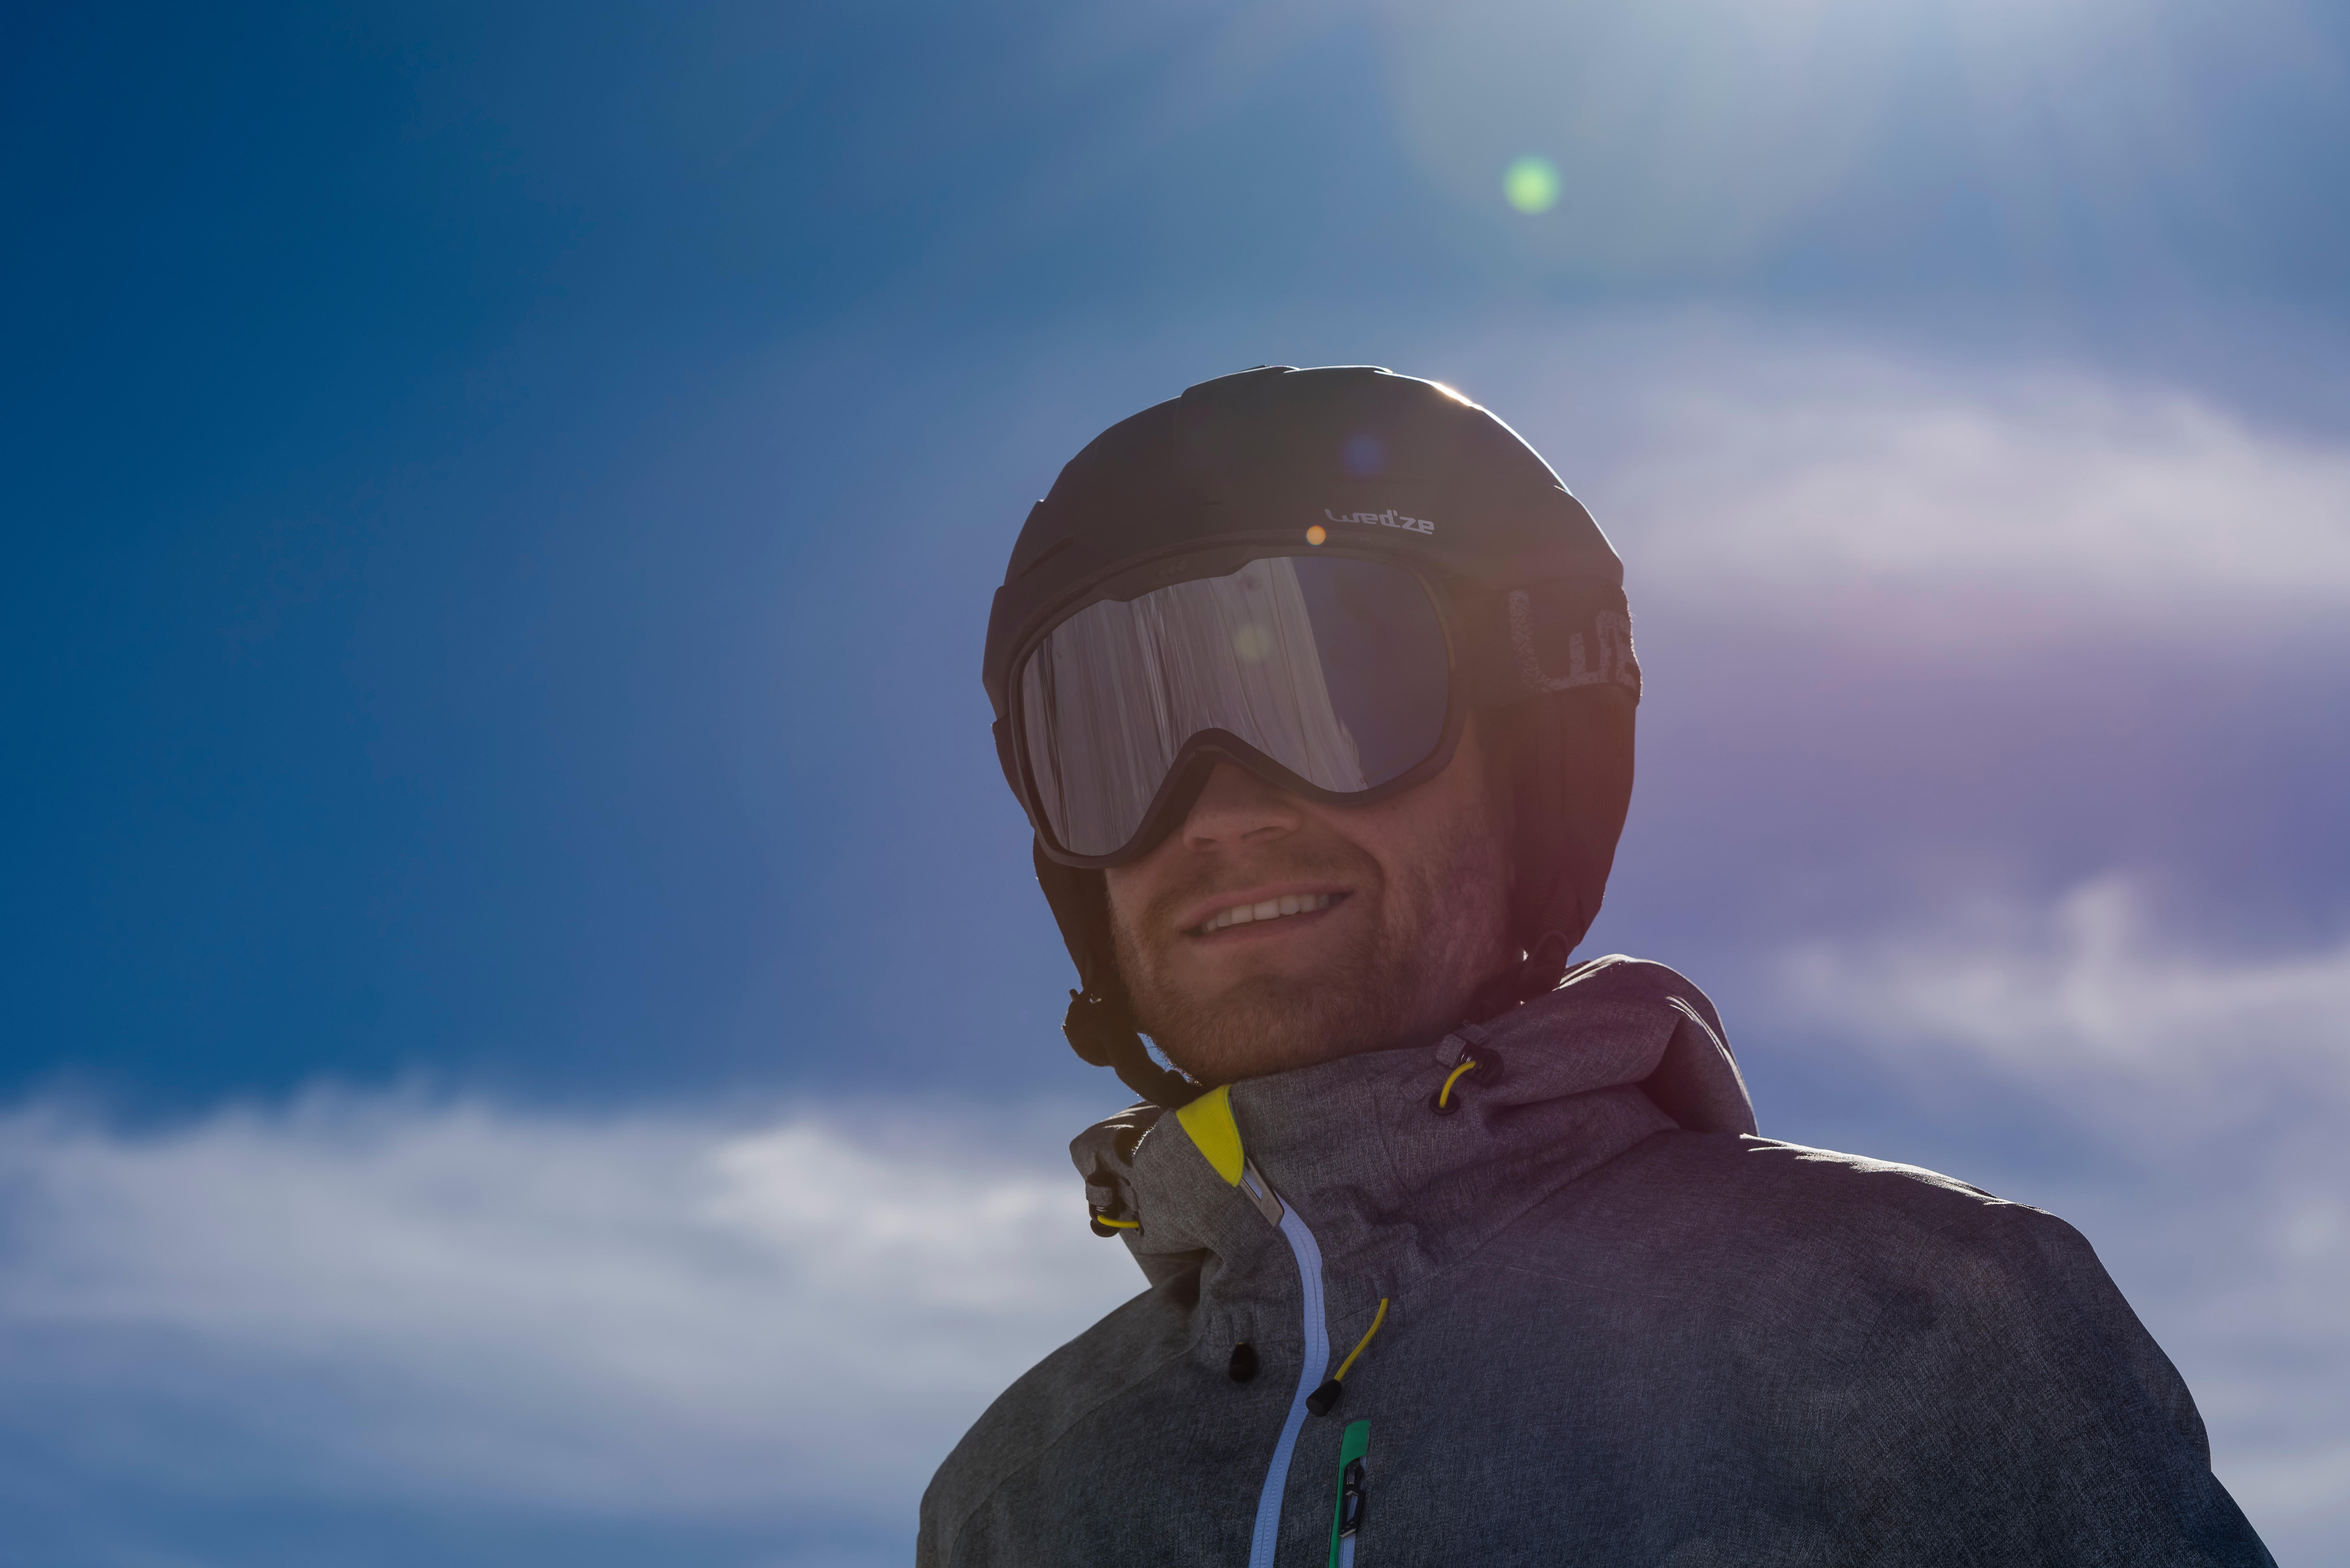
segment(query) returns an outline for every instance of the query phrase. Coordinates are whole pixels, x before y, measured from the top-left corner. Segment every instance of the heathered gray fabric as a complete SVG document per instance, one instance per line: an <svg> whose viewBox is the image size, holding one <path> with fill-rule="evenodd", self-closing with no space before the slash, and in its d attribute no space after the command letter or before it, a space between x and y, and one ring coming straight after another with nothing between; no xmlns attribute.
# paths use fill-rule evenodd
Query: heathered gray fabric
<svg viewBox="0 0 2350 1568"><path fill-rule="evenodd" d="M1288 1477L1277 1561L1284 1568L1326 1564L1345 1424L1369 1420L1368 1484L1356 1568L1404 1564L2269 1564L2272 1560L2210 1470L2204 1429L2187 1390L2078 1234L2058 1220L1928 1171L1760 1139L1711 1004L1669 969L1611 958L1468 1042L1357 1056L1234 1086L1234 1115L1252 1160L1320 1240L1335 1366L1390 1297L1388 1319L1347 1378L1338 1409L1305 1423ZM923 1500L918 1562L926 1566L1245 1564L1258 1495L1300 1372L1300 1281L1289 1249L1254 1207L1211 1169L1174 1120L1141 1106L1080 1137L1072 1152L1102 1197L1114 1187L1143 1227L1124 1234L1152 1286L1024 1376L985 1413L941 1467ZM1440 1118L1428 1103L1463 1046L1503 1066L1464 1080L1465 1109ZM1244 1385L1227 1376L1234 1344L1253 1345L1263 1369Z"/></svg>

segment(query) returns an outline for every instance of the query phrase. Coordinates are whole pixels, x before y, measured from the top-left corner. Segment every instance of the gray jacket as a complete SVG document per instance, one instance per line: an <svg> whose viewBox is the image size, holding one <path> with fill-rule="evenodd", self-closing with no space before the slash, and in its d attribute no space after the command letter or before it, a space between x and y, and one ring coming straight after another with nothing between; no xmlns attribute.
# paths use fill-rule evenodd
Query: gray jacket
<svg viewBox="0 0 2350 1568"><path fill-rule="evenodd" d="M1927 1171L1762 1139L1711 1002L1669 969L1617 958L1585 966L1560 991L1433 1047L1365 1054L1238 1085L1174 1116L1144 1106L1087 1132L1072 1147L1096 1205L1116 1217L1151 1287L1023 1376L980 1419L941 1468L923 1499L918 1563L959 1568L1180 1563L1233 1568L1481 1564L2270 1564L2269 1554L2210 1470L2204 1428L2187 1389L2077 1233L2059 1220ZM1377 1321L1326 1415L1308 1406Z"/></svg>

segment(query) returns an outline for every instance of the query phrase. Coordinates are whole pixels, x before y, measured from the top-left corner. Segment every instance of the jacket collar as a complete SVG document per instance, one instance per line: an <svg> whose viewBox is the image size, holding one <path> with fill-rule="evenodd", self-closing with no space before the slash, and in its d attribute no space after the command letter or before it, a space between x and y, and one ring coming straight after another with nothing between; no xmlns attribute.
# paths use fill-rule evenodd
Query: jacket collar
<svg viewBox="0 0 2350 1568"><path fill-rule="evenodd" d="M1571 971L1558 988L1482 1026L1465 1027L1430 1046L1363 1054L1232 1085L1231 1116L1250 1165L1313 1231L1320 1245L1333 1311L1352 1315L1467 1252L1562 1187L1663 1129L1753 1133L1752 1106L1711 1003L1688 981L1664 966L1610 956ZM1194 1272L1201 1306L1235 1338L1252 1338L1295 1317L1283 1309L1258 1323L1259 1309L1294 1300L1298 1284L1288 1250L1258 1206L1223 1175L1176 1117L1141 1105L1092 1127L1070 1146L1094 1204L1139 1221L1122 1234L1152 1282L1188 1293ZM1456 1080L1457 1112L1440 1116L1431 1104L1454 1068L1473 1058L1480 1067Z"/></svg>

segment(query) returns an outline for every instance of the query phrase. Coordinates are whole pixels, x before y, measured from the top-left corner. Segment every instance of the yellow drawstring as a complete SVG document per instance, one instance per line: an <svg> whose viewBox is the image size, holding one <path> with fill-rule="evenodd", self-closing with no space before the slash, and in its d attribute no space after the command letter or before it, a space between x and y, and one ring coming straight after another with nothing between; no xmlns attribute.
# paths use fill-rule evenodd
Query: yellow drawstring
<svg viewBox="0 0 2350 1568"><path fill-rule="evenodd" d="M1451 1089L1461 1076L1475 1070L1479 1064L1474 1058L1465 1058L1452 1071L1444 1083L1436 1100L1437 1107L1441 1109L1447 1106Z"/></svg>
<svg viewBox="0 0 2350 1568"><path fill-rule="evenodd" d="M1136 1220L1126 1220L1112 1219L1096 1213L1092 1218L1097 1224L1114 1229L1139 1229L1139 1222Z"/></svg>
<svg viewBox="0 0 2350 1568"><path fill-rule="evenodd" d="M1338 1402L1343 1391L1341 1381L1381 1326L1388 1305L1388 1298L1381 1298L1371 1325L1336 1371L1307 1397L1306 1407L1315 1417L1326 1416Z"/></svg>
<svg viewBox="0 0 2350 1568"><path fill-rule="evenodd" d="M1372 1324L1333 1376L1332 1381L1342 1381L1349 1369L1381 1326L1388 1303L1388 1298L1381 1298Z"/></svg>

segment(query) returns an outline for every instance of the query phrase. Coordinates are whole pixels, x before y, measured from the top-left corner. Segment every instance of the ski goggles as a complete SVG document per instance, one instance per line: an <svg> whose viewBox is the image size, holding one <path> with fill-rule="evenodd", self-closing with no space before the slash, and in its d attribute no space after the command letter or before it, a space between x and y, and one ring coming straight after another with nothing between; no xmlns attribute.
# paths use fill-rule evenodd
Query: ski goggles
<svg viewBox="0 0 2350 1568"><path fill-rule="evenodd" d="M1051 626L1015 665L1004 760L1050 857L1065 864L1092 867L1124 864L1148 852L1189 810L1216 761L1231 761L1286 792L1324 803L1367 803L1429 778L1449 762L1462 725L1442 594L1413 571L1385 561L1320 552L1253 558L1228 574L1166 584L1126 599L1099 597Z"/></svg>

